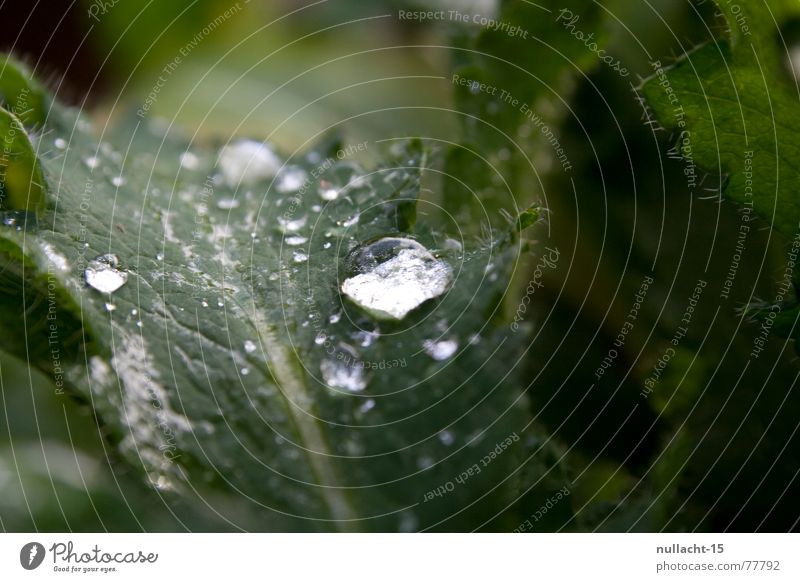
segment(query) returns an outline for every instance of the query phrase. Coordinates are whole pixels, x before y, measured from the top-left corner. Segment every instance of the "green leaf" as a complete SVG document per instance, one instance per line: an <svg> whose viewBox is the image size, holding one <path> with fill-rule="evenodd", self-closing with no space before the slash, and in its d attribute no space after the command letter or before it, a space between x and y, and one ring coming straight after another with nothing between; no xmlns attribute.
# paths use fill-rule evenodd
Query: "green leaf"
<svg viewBox="0 0 800 582"><path fill-rule="evenodd" d="M7 55L0 55L0 104L24 122L25 126L30 128L41 127L44 123L51 100L44 89L32 75L26 66Z"/></svg>
<svg viewBox="0 0 800 582"><path fill-rule="evenodd" d="M695 192L700 187L697 166L715 175L727 176L726 195L759 215L777 230L789 236L795 235L800 221L800 200L796 194L800 185L800 153L796 138L800 125L797 85L787 65L790 39L783 35L800 17L800 4L793 0L765 0L756 4L717 2L728 29L724 38L701 46L669 66L654 65L654 75L644 82L641 91L658 122L676 132L676 149L684 158L688 187Z"/></svg>
<svg viewBox="0 0 800 582"><path fill-rule="evenodd" d="M12 113L0 106L0 134L3 146L0 152L0 209L4 210L4 222L15 221L19 211L23 213L41 210L45 202L44 190L45 182L36 154L22 121Z"/></svg>
<svg viewBox="0 0 800 582"><path fill-rule="evenodd" d="M352 154L378 145L345 146L330 138L295 159L279 160L258 141L243 146L254 158L191 142L152 122L119 126L100 143L80 114L55 104L36 145L47 184L47 205L36 225L0 230L2 348L23 357L64 387L90 401L125 459L143 471L162 495L207 504L235 527L242 527L228 502L243 502L259 530L325 530L483 529L530 485L520 477L523 459L539 467L523 444L533 426L514 371L525 339L512 332L498 311L519 249L518 237L497 233L480 246L462 248L430 225L415 223L415 205L428 155L419 141L394 141L385 149L383 165L366 172ZM446 294L427 301L399 321L378 321L341 295L342 270L355 249L382 236L413 238L450 266L455 280ZM268 170L276 162L283 165L273 179ZM556 480L543 468L537 479ZM20 328L25 328L25 345L16 339Z"/></svg>

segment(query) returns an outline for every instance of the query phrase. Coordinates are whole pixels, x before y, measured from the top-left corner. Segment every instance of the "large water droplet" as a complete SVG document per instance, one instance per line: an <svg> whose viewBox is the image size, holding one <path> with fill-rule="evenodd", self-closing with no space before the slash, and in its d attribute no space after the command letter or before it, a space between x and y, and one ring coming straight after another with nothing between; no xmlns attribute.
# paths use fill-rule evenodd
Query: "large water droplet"
<svg viewBox="0 0 800 582"><path fill-rule="evenodd" d="M384 238L355 250L348 258L347 268L351 275L342 283L341 291L361 307L377 317L384 318L401 319L425 302L446 292L452 283L453 275L449 265L433 256L424 246L411 239L391 237Z"/></svg>
<svg viewBox="0 0 800 582"><path fill-rule="evenodd" d="M84 276L87 284L96 290L105 293L112 293L120 288L127 282L128 274L118 268L119 264L118 258L112 254L106 254L100 256L89 262L84 272Z"/></svg>
<svg viewBox="0 0 800 582"><path fill-rule="evenodd" d="M230 187L254 185L261 181L275 177L281 166L281 162L274 152L263 143L252 140L239 140L223 147L219 156L219 168L226 182Z"/></svg>

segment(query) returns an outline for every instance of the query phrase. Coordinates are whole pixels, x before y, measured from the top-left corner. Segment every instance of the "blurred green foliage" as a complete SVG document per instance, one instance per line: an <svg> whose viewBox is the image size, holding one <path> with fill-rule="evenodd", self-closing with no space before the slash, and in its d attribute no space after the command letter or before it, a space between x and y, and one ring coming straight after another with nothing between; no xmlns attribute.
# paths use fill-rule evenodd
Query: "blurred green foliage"
<svg viewBox="0 0 800 582"><path fill-rule="evenodd" d="M342 126L351 141L420 134L442 140L438 169L457 168L467 185L496 189L483 172L445 144L459 140L495 157L508 145L446 110L455 106L481 117L497 116L501 128L518 131L518 118L506 107L492 114L492 101L452 91L451 74L458 71L506 87L540 107L543 85L529 84L509 66L491 66L474 50L498 51L514 63L556 85L569 101L541 107L570 157L572 171L532 173L514 156L499 160L523 200L545 202L551 219L537 236L560 250L564 264L550 274L538 298L540 318L526 365L533 414L562 443L563 457L549 461L573 481L569 510L542 528L622 530L786 530L797 526L800 461L797 432L797 363L790 343L772 337L761 357L746 364L759 329L740 310L758 297L771 297L785 261L785 239L769 235L766 220L751 230L729 299L717 297L730 267L741 217L737 207L717 196L723 183L709 167L696 192L687 186L683 161L667 154L677 135L653 129L633 89L653 72L652 61L667 63L700 45L726 37L728 28L712 3L678 1L578 3L572 8L632 74L626 79L594 60L577 42L542 16L536 33L564 44L578 66L563 73L545 48L518 51L504 39L468 25L399 22L392 14L410 3L334 1L305 6L296 2L241 3L240 16L225 19L198 42L198 34L237 4L221 0L206 0L189 3L120 2L94 23L90 38L116 86L96 116L128 116L143 106L162 75L166 77L147 115L166 118L178 131L225 138L241 134L268 138L293 151L325 128ZM0 359L4 415L0 419L0 527L9 530L227 529L230 525L190 507L165 515L137 510L157 501L157 493L145 487L114 456L88 405L54 393L51 383L7 355ZM709 282L687 334L648 398L641 391L668 347L699 279ZM655 279L632 332L602 380L595 374L623 324L645 276ZM465 194L452 181L427 197L456 207ZM532 8L507 0L500 11L509 19L529 18ZM530 140L529 156L542 155L549 146ZM530 264L519 269L520 285L526 285ZM556 11L562 3L540 1ZM180 66L164 71L179 56Z"/></svg>

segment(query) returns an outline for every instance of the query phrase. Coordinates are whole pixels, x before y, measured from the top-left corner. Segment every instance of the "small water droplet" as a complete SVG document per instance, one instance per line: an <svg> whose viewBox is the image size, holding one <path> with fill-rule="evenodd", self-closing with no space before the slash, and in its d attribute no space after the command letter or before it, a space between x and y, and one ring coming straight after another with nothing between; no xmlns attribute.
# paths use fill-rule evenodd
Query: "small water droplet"
<svg viewBox="0 0 800 582"><path fill-rule="evenodd" d="M371 399L367 399L359 408L360 413L366 413L373 409L374 408L376 404L375 400Z"/></svg>
<svg viewBox="0 0 800 582"><path fill-rule="evenodd" d="M442 430L438 435L440 442L446 446L449 446L453 444L455 440L455 438L452 432L446 430Z"/></svg>
<svg viewBox="0 0 800 582"><path fill-rule="evenodd" d="M35 213L22 210L8 210L10 211L0 212L0 216L2 216L2 223L4 226L11 227L18 231L27 230L30 228L36 228L38 225L38 221Z"/></svg>
<svg viewBox="0 0 800 582"><path fill-rule="evenodd" d="M356 214L347 219L341 221L337 221L337 225L348 228L355 225L359 222L360 216L357 212Z"/></svg>
<svg viewBox="0 0 800 582"><path fill-rule="evenodd" d="M243 376L245 376L249 375L250 371L249 368L245 367L240 370L240 371Z"/></svg>
<svg viewBox="0 0 800 582"><path fill-rule="evenodd" d="M287 245L292 246L296 246L301 245L307 242L309 238L299 235L291 235L293 236L288 236L284 239Z"/></svg>
<svg viewBox="0 0 800 582"><path fill-rule="evenodd" d="M206 308L210 306L209 305L207 301L203 300L201 303L202 307Z"/></svg>
<svg viewBox="0 0 800 582"><path fill-rule="evenodd" d="M290 166L281 171L276 183L275 188L279 193L295 192L300 190L304 185L308 177L306 171L302 168L298 166Z"/></svg>
<svg viewBox="0 0 800 582"><path fill-rule="evenodd" d="M94 156L90 156L84 160L85 163L88 168L93 169L97 168L100 164L100 160L98 157Z"/></svg>
<svg viewBox="0 0 800 582"><path fill-rule="evenodd" d="M429 468L435 464L435 460L430 457L426 456L421 456L423 457L418 458L417 463L419 469L424 470Z"/></svg>
<svg viewBox="0 0 800 582"><path fill-rule="evenodd" d="M234 209L239 207L240 203L236 198L232 197L225 197L217 200L216 206L220 209L225 210L229 210Z"/></svg>
<svg viewBox="0 0 800 582"><path fill-rule="evenodd" d="M302 263L307 261L308 259L308 255L302 250L295 250L292 257L294 263Z"/></svg>
<svg viewBox="0 0 800 582"><path fill-rule="evenodd" d="M325 249L327 249L331 248L332 244L330 241L326 241L323 245L324 250Z"/></svg>
<svg viewBox="0 0 800 582"><path fill-rule="evenodd" d="M136 323L136 325L138 328L142 328L143 326L143 322L140 320L139 319Z"/></svg>
<svg viewBox="0 0 800 582"><path fill-rule="evenodd" d="M339 195L339 190L334 187L332 183L326 180L321 180L319 186L318 192L320 197L324 200L328 201L332 201L337 199Z"/></svg>
<svg viewBox="0 0 800 582"><path fill-rule="evenodd" d="M67 141L62 138L56 138L54 141L54 146L58 149L64 150L67 146Z"/></svg>
<svg viewBox="0 0 800 582"><path fill-rule="evenodd" d="M277 220L281 228L282 232L286 233L298 231L304 227L307 221L307 217L304 216L297 218L286 216L279 216Z"/></svg>
<svg viewBox="0 0 800 582"><path fill-rule="evenodd" d="M180 154L180 165L184 168L190 170L196 170L199 166L200 161L197 155L191 152L187 151Z"/></svg>
<svg viewBox="0 0 800 582"><path fill-rule="evenodd" d="M138 314L138 310L134 308L130 312L132 316L136 316Z"/></svg>
<svg viewBox="0 0 800 582"><path fill-rule="evenodd" d="M157 253L156 258L157 262L158 260L159 262L164 260L164 255L161 253Z"/></svg>
<svg viewBox="0 0 800 582"><path fill-rule="evenodd" d="M119 269L119 261L116 255L112 254L106 254L100 256L89 262L84 272L84 277L88 285L98 291L105 293L112 293L124 285L127 281L128 276L127 272Z"/></svg>
<svg viewBox="0 0 800 582"><path fill-rule="evenodd" d="M116 310L116 305L112 304L114 303L106 302L105 305L105 309L110 312Z"/></svg>
<svg viewBox="0 0 800 582"><path fill-rule="evenodd" d="M329 318L329 322L332 324L337 324L341 319L341 313L334 313L336 314L332 314Z"/></svg>
<svg viewBox="0 0 800 582"><path fill-rule="evenodd" d="M122 176L114 176L111 180L112 185L116 187L120 187L125 184L125 178Z"/></svg>
<svg viewBox="0 0 800 582"><path fill-rule="evenodd" d="M257 348L256 344L252 341L247 339L244 343L244 348L247 353L253 353L255 352Z"/></svg>
<svg viewBox="0 0 800 582"><path fill-rule="evenodd" d="M330 387L336 389L341 389L353 392L358 392L362 391L366 388L368 381L364 368L354 359L348 357L343 359L333 358L323 360L320 365L320 372L325 383Z"/></svg>
<svg viewBox="0 0 800 582"><path fill-rule="evenodd" d="M459 346L458 341L454 339L447 339L438 341L426 340L423 342L423 346L427 354L434 359L438 361L448 360L457 350Z"/></svg>
<svg viewBox="0 0 800 582"><path fill-rule="evenodd" d="M376 340L380 337L380 334L373 331L368 331L362 330L355 333L354 337L361 347L369 347L374 344Z"/></svg>
<svg viewBox="0 0 800 582"><path fill-rule="evenodd" d="M221 148L218 165L227 184L234 188L240 185L254 185L275 176L281 167L281 162L272 150L263 143L252 140L239 140Z"/></svg>
<svg viewBox="0 0 800 582"><path fill-rule="evenodd" d="M318 335L317 335L314 341L315 345L323 345L328 337L323 333L322 333Z"/></svg>
<svg viewBox="0 0 800 582"><path fill-rule="evenodd" d="M412 239L398 238L384 238L357 249L348 257L348 271L353 274L342 283L341 291L360 306L377 317L401 320L410 312L429 300L445 293L452 283L452 270L448 264L435 258L425 247Z"/></svg>

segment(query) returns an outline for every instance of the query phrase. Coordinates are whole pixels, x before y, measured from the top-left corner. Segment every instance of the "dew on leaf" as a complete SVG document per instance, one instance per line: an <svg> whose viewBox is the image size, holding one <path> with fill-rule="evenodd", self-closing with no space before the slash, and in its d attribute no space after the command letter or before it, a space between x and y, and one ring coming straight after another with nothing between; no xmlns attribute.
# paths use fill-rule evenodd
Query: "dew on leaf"
<svg viewBox="0 0 800 582"><path fill-rule="evenodd" d="M218 164L220 170L226 183L231 187L254 185L259 182L275 177L281 166L280 160L274 152L263 143L252 140L239 140L225 146L221 149Z"/></svg>
<svg viewBox="0 0 800 582"><path fill-rule="evenodd" d="M90 156L85 159L84 162L88 168L92 169L96 169L100 164L100 160L98 157L94 156Z"/></svg>
<svg viewBox="0 0 800 582"><path fill-rule="evenodd" d="M320 365L320 370L323 379L326 385L332 388L346 390L350 392L358 392L362 391L366 388L368 381L364 368L358 364L355 360L350 357L341 359L332 357L322 361Z"/></svg>
<svg viewBox="0 0 800 582"><path fill-rule="evenodd" d="M284 239L287 245L292 246L296 246L301 245L307 242L309 238L299 235L291 235L293 236L288 236Z"/></svg>
<svg viewBox="0 0 800 582"><path fill-rule="evenodd" d="M36 213L23 210L10 210L8 211L0 212L0 216L2 216L2 222L4 226L15 228L17 231L26 230L32 227L35 228L38 224Z"/></svg>
<svg viewBox="0 0 800 582"><path fill-rule="evenodd" d="M449 265L433 256L425 247L412 239L388 237L358 248L348 258L347 269L351 275L341 284L341 291L358 305L376 317L401 320L410 312L429 300L445 293L452 283L453 275Z"/></svg>
<svg viewBox="0 0 800 582"><path fill-rule="evenodd" d="M58 149L62 150L66 149L67 145L67 143L65 139L59 137L54 140L54 146Z"/></svg>
<svg viewBox="0 0 800 582"><path fill-rule="evenodd" d="M380 334L373 331L368 331L362 330L354 333L354 338L358 343L362 347L370 347L380 336Z"/></svg>
<svg viewBox="0 0 800 582"><path fill-rule="evenodd" d="M332 201L337 199L339 195L339 190L334 187L332 183L326 180L321 180L319 186L318 193L320 197L324 200L328 201Z"/></svg>
<svg viewBox="0 0 800 582"><path fill-rule="evenodd" d="M229 210L234 209L239 207L240 203L236 198L232 197L225 197L217 200L216 206L220 209L225 210Z"/></svg>
<svg viewBox="0 0 800 582"><path fill-rule="evenodd" d="M422 343L426 353L435 360L440 361L449 359L457 350L459 346L458 341L454 339L447 339L438 341L426 340Z"/></svg>
<svg viewBox="0 0 800 582"><path fill-rule="evenodd" d="M116 187L120 187L125 184L125 178L122 176L113 176L111 180L112 185Z"/></svg>
<svg viewBox="0 0 800 582"><path fill-rule="evenodd" d="M182 167L188 170L196 170L199 166L199 159L193 152L186 151L181 154L179 159L181 167Z"/></svg>
<svg viewBox="0 0 800 582"><path fill-rule="evenodd" d="M292 258L293 262L298 263L302 263L307 261L308 260L308 256L304 251L300 250L295 250L292 256Z"/></svg>
<svg viewBox="0 0 800 582"><path fill-rule="evenodd" d="M281 171L275 186L276 190L281 193L286 193L299 191L303 186L308 178L308 176L305 170L298 166L290 166Z"/></svg>
<svg viewBox="0 0 800 582"><path fill-rule="evenodd" d="M127 281L128 276L127 272L119 269L119 262L117 256L113 254L104 254L96 258L89 262L84 272L84 276L87 284L95 290L105 293L112 293L124 285Z"/></svg>
<svg viewBox="0 0 800 582"><path fill-rule="evenodd" d="M277 220L281 228L282 232L286 233L298 231L304 227L307 221L307 216L298 217L298 218L283 216L279 216Z"/></svg>
<svg viewBox="0 0 800 582"><path fill-rule="evenodd" d="M247 353L253 353L256 351L257 347L255 343L251 340L246 340L244 343L244 348Z"/></svg>
<svg viewBox="0 0 800 582"><path fill-rule="evenodd" d="M446 446L449 446L453 444L455 440L455 438L452 432L446 430L442 430L438 435L440 442Z"/></svg>

